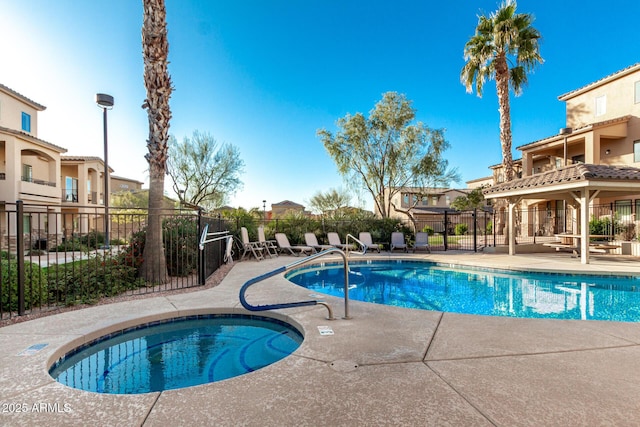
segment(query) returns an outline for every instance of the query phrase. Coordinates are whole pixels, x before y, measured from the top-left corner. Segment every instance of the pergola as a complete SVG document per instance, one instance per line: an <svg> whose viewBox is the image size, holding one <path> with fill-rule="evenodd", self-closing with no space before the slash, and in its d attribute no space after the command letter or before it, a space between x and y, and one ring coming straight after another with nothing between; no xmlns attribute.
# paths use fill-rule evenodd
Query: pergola
<svg viewBox="0 0 640 427"><path fill-rule="evenodd" d="M483 194L486 199L507 199L508 206L509 255L515 255L515 238L514 209L521 200L544 199L568 199L578 202L580 209L580 246L581 264L589 264L589 204L597 197L603 198L636 194L640 197L640 168L621 166L582 164L575 164L553 170L498 184L484 190Z"/></svg>

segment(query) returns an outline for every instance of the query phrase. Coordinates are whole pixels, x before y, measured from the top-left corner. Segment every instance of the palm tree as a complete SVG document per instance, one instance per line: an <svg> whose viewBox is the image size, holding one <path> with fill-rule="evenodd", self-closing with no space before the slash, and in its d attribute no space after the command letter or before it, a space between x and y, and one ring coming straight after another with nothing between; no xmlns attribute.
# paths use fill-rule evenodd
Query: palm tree
<svg viewBox="0 0 640 427"><path fill-rule="evenodd" d="M169 131L169 123L171 116L169 101L173 89L167 69L168 65L168 43L166 23L166 10L164 0L143 0L143 15L142 40L144 67L144 79L147 95L142 107L147 110L149 126L149 138L147 142L148 152L145 157L149 163L150 184L149 189L149 215L141 274L146 280L157 283L162 283L166 281L167 271L162 238L161 214L164 188Z"/></svg>
<svg viewBox="0 0 640 427"><path fill-rule="evenodd" d="M488 16L479 16L475 34L466 44L464 50L465 64L461 73L461 80L470 94L473 90L474 80L477 94L481 97L484 84L487 79L495 79L500 112L500 137L506 182L512 180L514 175L511 149L512 141L510 111L509 88L518 96L527 82L527 75L539 63L543 62L539 49L540 34L532 25L533 15L516 13L516 0L505 0L497 11Z"/></svg>

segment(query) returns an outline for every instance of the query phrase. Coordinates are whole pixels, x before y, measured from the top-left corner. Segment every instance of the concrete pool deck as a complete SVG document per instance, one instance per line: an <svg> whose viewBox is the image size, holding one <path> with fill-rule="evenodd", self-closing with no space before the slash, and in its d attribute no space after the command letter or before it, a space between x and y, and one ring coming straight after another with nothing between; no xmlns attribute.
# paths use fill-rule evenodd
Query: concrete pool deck
<svg viewBox="0 0 640 427"><path fill-rule="evenodd" d="M47 372L52 362L69 349L111 330L157 319L194 313L245 312L238 302L238 290L248 279L301 259L287 256L261 261L238 262L218 286L208 289L103 305L0 327L0 425L83 426L87 425L156 426L179 425L261 426L450 425L525 426L640 425L640 323L501 318L407 309L350 301L351 320L341 319L345 308L341 299L326 296L338 320L326 321L327 309L317 306L258 313L286 320L302 328L306 339L293 355L253 373L215 383L183 389L137 395L102 395L69 388L54 381ZM567 254L499 255L449 252L408 256L412 258L490 267L640 275L639 259L595 255L588 266ZM251 287L246 296L251 304L266 304L310 299L308 290L293 285L279 275ZM32 345L47 343L47 347L28 355L19 354ZM382 253L371 257L401 259L407 255ZM330 326L335 335L319 335L318 326Z"/></svg>

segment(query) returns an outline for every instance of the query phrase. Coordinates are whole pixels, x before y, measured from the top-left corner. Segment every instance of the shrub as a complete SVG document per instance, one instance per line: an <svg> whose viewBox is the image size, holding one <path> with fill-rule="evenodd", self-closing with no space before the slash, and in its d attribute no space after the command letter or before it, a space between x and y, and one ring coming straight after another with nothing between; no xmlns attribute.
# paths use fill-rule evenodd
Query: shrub
<svg viewBox="0 0 640 427"><path fill-rule="evenodd" d="M7 251L0 251L0 259L4 260L11 259L15 259L15 255Z"/></svg>
<svg viewBox="0 0 640 427"><path fill-rule="evenodd" d="M47 303L47 298L48 294L47 287L47 276L46 272L42 270L38 264L25 261L25 309L27 310ZM0 271L2 287L0 290L0 303L3 310L18 311L18 272L16 260L6 260L4 259L0 261Z"/></svg>
<svg viewBox="0 0 640 427"><path fill-rule="evenodd" d="M454 231L455 235L464 235L467 233L468 229L468 225L464 223L460 223L455 225Z"/></svg>
<svg viewBox="0 0 640 427"><path fill-rule="evenodd" d="M96 231L92 231L82 236L79 239L80 244L91 249L96 249L104 246L105 238L104 234L100 232Z"/></svg>
<svg viewBox="0 0 640 427"><path fill-rule="evenodd" d="M144 286L144 282L136 278L136 268L123 264L119 258L106 254L81 261L64 264L52 265L48 270L49 292L53 300L68 305L73 305L77 303L94 303L101 298L115 296L125 291Z"/></svg>
<svg viewBox="0 0 640 427"><path fill-rule="evenodd" d="M163 237L167 269L170 276L186 276L195 272L197 267L198 247L198 230L197 219L194 217L171 217L163 221Z"/></svg>
<svg viewBox="0 0 640 427"><path fill-rule="evenodd" d="M89 252L89 247L83 244L77 239L69 239L62 243L56 247L53 247L48 250L51 252L71 252L75 251L84 252Z"/></svg>
<svg viewBox="0 0 640 427"><path fill-rule="evenodd" d="M427 225L423 227L422 231L428 233L429 236L433 236L434 235L434 231L433 227Z"/></svg>

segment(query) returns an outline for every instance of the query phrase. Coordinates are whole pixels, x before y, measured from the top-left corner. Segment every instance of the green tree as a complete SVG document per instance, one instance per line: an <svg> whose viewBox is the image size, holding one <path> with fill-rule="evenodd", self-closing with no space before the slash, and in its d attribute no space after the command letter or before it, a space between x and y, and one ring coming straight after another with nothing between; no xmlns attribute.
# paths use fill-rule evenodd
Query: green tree
<svg viewBox="0 0 640 427"><path fill-rule="evenodd" d="M458 211L471 210L479 208L483 206L485 198L482 191L483 187L478 187L471 190L467 195L458 197L451 203L450 207Z"/></svg>
<svg viewBox="0 0 640 427"><path fill-rule="evenodd" d="M477 94L481 98L484 84L487 79L495 79L499 106L500 122L500 138L502 149L502 163L504 168L506 181L512 180L514 176L512 152L512 140L510 110L509 87L518 97L527 83L527 74L533 70L537 64L543 62L539 49L540 34L532 25L534 19L532 15L516 13L516 0L506 0L499 9L488 17L480 15L475 33L464 47L464 57L466 62L461 73L461 80L469 94L473 91L474 83Z"/></svg>
<svg viewBox="0 0 640 427"><path fill-rule="evenodd" d="M146 97L142 107L148 111L149 137L147 141L148 152L145 156L149 164L150 183L149 188L149 214L143 264L140 270L143 278L151 282L162 283L166 281L167 271L162 238L161 210L163 206L164 178L166 170L167 148L171 115L169 100L173 89L170 77L168 73L168 43L166 19L166 10L164 0L143 0L143 12L142 43L144 70L143 74L146 91Z"/></svg>
<svg viewBox="0 0 640 427"><path fill-rule="evenodd" d="M169 157L167 161L167 171L173 182L173 189L178 195L180 202L185 202L211 210L222 206L228 201L229 195L234 193L243 186L239 176L243 171L244 163L237 148L230 144L223 144L219 146L216 140L209 133L202 133L196 130L193 133L191 138L186 137L179 144L174 137L170 135L169 144Z"/></svg>
<svg viewBox="0 0 640 427"><path fill-rule="evenodd" d="M332 188L324 193L320 191L316 192L309 201L310 208L315 211L323 214L339 211L349 206L351 202L351 197L347 190L341 189L336 189Z"/></svg>
<svg viewBox="0 0 640 427"><path fill-rule="evenodd" d="M413 123L415 118L415 110L404 95L388 91L370 112L368 119L361 113L346 116L338 120L339 132L335 135L324 129L319 130L318 134L328 152L337 164L339 171L348 182L355 186L365 188L373 197L376 210L384 219L390 216L392 198L405 187L423 187L427 182L444 181L449 173L447 163L441 155L449 145L444 138L444 131L431 129L421 122Z"/></svg>

